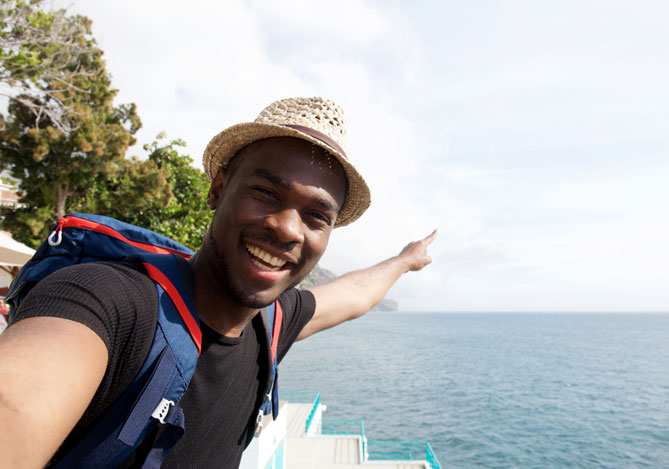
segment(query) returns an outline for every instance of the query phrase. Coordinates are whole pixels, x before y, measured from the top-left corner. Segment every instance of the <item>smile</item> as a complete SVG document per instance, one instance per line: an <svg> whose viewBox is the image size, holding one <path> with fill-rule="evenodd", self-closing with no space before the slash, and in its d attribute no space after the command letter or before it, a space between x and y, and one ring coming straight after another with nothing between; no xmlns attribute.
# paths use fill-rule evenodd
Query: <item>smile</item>
<svg viewBox="0 0 669 469"><path fill-rule="evenodd" d="M278 271L286 264L286 260L280 259L257 247L246 243L246 248L251 256L251 262L260 269L266 271Z"/></svg>

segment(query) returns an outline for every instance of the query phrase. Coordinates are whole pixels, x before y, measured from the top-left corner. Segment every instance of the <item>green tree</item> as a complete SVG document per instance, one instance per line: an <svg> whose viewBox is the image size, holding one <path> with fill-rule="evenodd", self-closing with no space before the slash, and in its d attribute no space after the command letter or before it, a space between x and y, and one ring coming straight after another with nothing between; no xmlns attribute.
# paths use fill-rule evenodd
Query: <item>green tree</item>
<svg viewBox="0 0 669 469"><path fill-rule="evenodd" d="M34 116L37 123L43 115L47 116L56 128L67 133L78 123L71 117L79 112L75 103L67 101L68 95L89 92L85 85L86 78L94 78L98 73L98 69L85 66L99 60L100 53L91 37L91 20L81 15L70 16L63 9L49 12L40 9L43 0L0 0L0 95L20 101Z"/></svg>
<svg viewBox="0 0 669 469"><path fill-rule="evenodd" d="M205 203L209 185L205 174L200 170L191 166L192 160L189 156L180 154L177 148L186 145L180 140L175 140L168 143L162 142L165 137L162 133L155 141L143 147L149 154L146 160L131 159L121 166L114 176L98 183L86 198L80 199L73 207L74 211L90 212L108 215L120 220L150 229L169 237L193 249L199 248L211 217L211 212Z"/></svg>
<svg viewBox="0 0 669 469"><path fill-rule="evenodd" d="M19 183L20 207L1 209L2 227L11 232L17 240L36 247L46 236L53 223L66 213L75 211L98 213L152 229L193 248L200 244L210 217L205 203L208 184L203 172L190 166L191 159L176 149L184 143L178 140L165 144L159 139L144 148L149 154L147 159L125 158L128 147L134 143L133 135L141 125L134 104L114 106L113 101L116 94L106 70L102 52L91 35L90 20L82 16L68 16L65 11L46 12L40 9L43 0L0 0L0 93L10 99L6 115L0 115L0 169L8 171Z"/></svg>
<svg viewBox="0 0 669 469"><path fill-rule="evenodd" d="M0 76L23 94L10 94L7 116L2 116L0 123L0 165L19 181L20 208L3 209L3 225L19 240L33 246L43 239L51 224L71 209L73 200L86 199L97 181L103 181L118 174L129 164L125 159L126 150L134 141L133 135L141 125L134 104L114 106L113 101L117 91L112 88L101 52L90 32L90 21L80 16L68 17L62 13L45 13L34 8L30 3L31 12L26 14L24 23L3 23L3 37L23 38L23 30L30 24L46 35L62 33L63 29L49 30L57 17L66 24L80 27L65 28L65 41L79 44L82 48L70 50L46 69L42 67L30 68L33 61L60 51L57 38L46 44L41 43L37 33L30 35L36 43L31 45L30 39L2 50ZM28 8L23 2L2 2L3 8L10 3L18 10Z"/></svg>
<svg viewBox="0 0 669 469"><path fill-rule="evenodd" d="M144 226L167 236L193 249L199 248L211 219L211 212L206 203L209 186L208 179L202 170L193 167L191 156L179 154L177 147L183 147L186 143L177 139L161 146L161 140L165 136L160 134L155 142L143 148L150 152L148 160L163 170L168 169L168 181L171 187L171 198L165 206L156 205L151 211L143 211L134 223Z"/></svg>

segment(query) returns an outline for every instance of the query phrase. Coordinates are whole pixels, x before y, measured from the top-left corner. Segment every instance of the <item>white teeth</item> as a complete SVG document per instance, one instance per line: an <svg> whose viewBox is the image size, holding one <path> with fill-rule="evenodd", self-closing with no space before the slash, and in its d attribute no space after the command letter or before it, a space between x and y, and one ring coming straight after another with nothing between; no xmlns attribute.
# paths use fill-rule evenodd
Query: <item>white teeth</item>
<svg viewBox="0 0 669 469"><path fill-rule="evenodd" d="M270 268L259 262L253 258L252 257L251 261L254 265L264 271L273 271L278 270L275 268Z"/></svg>
<svg viewBox="0 0 669 469"><path fill-rule="evenodd" d="M277 270L285 265L286 261L277 257L273 256L257 247L252 245L247 244L246 247L248 252L253 256L273 266L273 269L263 264L252 258L253 264L262 269L268 271L272 271Z"/></svg>

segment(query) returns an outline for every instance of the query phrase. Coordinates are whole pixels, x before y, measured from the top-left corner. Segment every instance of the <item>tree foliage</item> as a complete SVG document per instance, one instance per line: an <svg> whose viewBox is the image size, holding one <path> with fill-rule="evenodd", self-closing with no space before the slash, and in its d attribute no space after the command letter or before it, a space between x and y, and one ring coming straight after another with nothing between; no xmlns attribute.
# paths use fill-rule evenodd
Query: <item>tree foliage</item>
<svg viewBox="0 0 669 469"><path fill-rule="evenodd" d="M44 228L39 228L41 221L49 224L66 213L72 199L85 198L98 181L112 177L128 164L125 159L126 149L134 142L133 135L139 125L139 121L134 104L123 106L113 107L111 101L115 91L110 89L110 83L104 72L97 77L97 83L92 81L89 88L92 92L86 93L84 99L78 100L78 114L69 119L77 124L68 132L61 131L46 113L35 122L33 110L21 99L11 99L8 109L8 116L0 133L0 164L19 182L19 191L22 207L16 210L4 209L4 222L22 232L18 239L33 244L29 239L20 239L28 236L28 232L18 226L30 223L30 237L38 239L43 238ZM40 221L28 220L33 212Z"/></svg>
<svg viewBox="0 0 669 469"><path fill-rule="evenodd" d="M1 213L3 229L9 230L17 240L35 247L46 237L51 226L67 212L91 212L110 216L155 230L193 248L200 244L210 217L205 201L208 184L203 172L190 166L190 157L179 154L176 147L183 145L181 141L163 142L159 139L146 147L148 159L125 158L126 151L135 141L133 136L141 124L134 104L114 105L113 101L117 91L112 88L101 51L92 36L90 19L78 15L70 16L63 10L48 12L41 9L42 0L0 0L0 93L9 99L6 115L0 115L0 167L18 181L20 205L12 208L3 207Z"/></svg>
<svg viewBox="0 0 669 469"><path fill-rule="evenodd" d="M39 0L28 2L2 0L0 24L0 78L9 99L7 116L2 116L0 130L0 165L19 181L20 209L3 209L3 224L22 241L32 245L42 238L49 225L67 211L71 198L86 198L94 181L106 179L124 165L124 156L129 145L134 143L133 135L141 125L134 104L114 106L113 101L117 91L112 88L101 52L90 32L90 20L81 16L68 16L64 11L46 12L39 9Z"/></svg>
<svg viewBox="0 0 669 469"><path fill-rule="evenodd" d="M191 166L192 160L189 156L180 154L175 147L183 147L186 143L178 139L161 146L160 135L158 140L145 147L149 153L149 161L168 174L168 182L171 187L169 202L165 206L155 205L149 210L144 210L138 213L136 220L131 222L154 230L171 238L193 249L199 248L211 219L211 212L206 203L206 199L209 187L209 183L204 172Z"/></svg>
<svg viewBox="0 0 669 469"><path fill-rule="evenodd" d="M4 228L16 233L17 239L32 245L43 238L50 225L78 204L77 200L86 200L99 182L117 177L132 163L124 157L127 148L133 142L132 131L126 127L126 121L137 118L133 106L114 108L109 105L91 106L77 129L68 135L53 126L47 116L43 116L37 128L32 127L32 112L19 101L11 100L9 107L9 118L4 129L0 130L0 164L17 180L21 205L17 208L6 208L2 211ZM144 167L137 173L144 175L149 168Z"/></svg>
<svg viewBox="0 0 669 469"><path fill-rule="evenodd" d="M79 109L77 100L91 91L89 80L95 81L100 73L101 52L96 46L91 34L91 20L81 15L70 16L63 10L47 12L39 8L43 0L0 0L0 95L17 100L34 115L36 128L46 115L54 127L67 134L79 123L73 117L84 110Z"/></svg>
<svg viewBox="0 0 669 469"><path fill-rule="evenodd" d="M76 211L90 212L103 214L150 229L169 237L193 249L199 248L212 214L205 203L209 185L206 175L200 170L191 166L192 160L189 156L180 154L177 147L183 147L185 143L178 139L165 144L162 133L152 144L143 147L149 153L147 160L129 159L114 176L98 183L85 199L81 199L72 207Z"/></svg>

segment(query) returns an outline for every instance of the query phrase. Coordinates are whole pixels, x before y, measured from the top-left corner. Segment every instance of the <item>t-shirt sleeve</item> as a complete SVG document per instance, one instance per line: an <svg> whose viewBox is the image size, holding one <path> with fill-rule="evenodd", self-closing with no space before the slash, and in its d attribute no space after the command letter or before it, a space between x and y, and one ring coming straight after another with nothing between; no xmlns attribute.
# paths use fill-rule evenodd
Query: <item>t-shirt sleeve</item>
<svg viewBox="0 0 669 469"><path fill-rule="evenodd" d="M310 321L314 314L315 310L315 299L312 293L307 290L302 290L292 289L285 292L278 298L283 311L283 320L278 348L278 358L280 362L288 351L306 324Z"/></svg>
<svg viewBox="0 0 669 469"><path fill-rule="evenodd" d="M149 351L155 331L157 314L157 293L152 281L142 272L126 263L95 262L67 267L53 273L35 285L12 315L12 324L30 317L57 317L76 321L90 328L102 339L107 348L109 356L107 370L98 390L77 428L91 421L130 384L141 367Z"/></svg>

